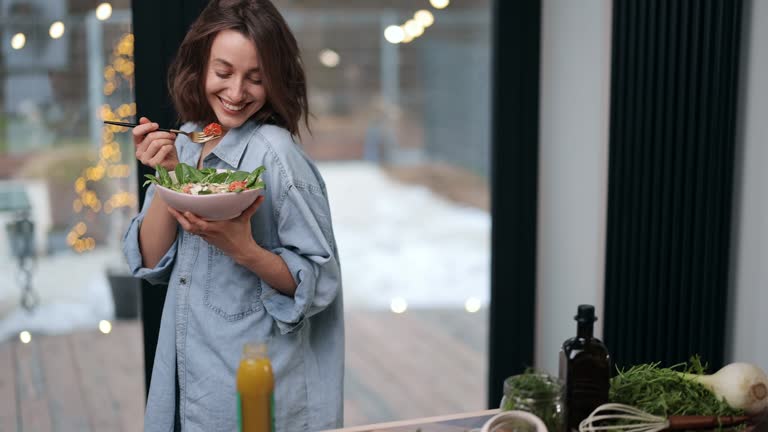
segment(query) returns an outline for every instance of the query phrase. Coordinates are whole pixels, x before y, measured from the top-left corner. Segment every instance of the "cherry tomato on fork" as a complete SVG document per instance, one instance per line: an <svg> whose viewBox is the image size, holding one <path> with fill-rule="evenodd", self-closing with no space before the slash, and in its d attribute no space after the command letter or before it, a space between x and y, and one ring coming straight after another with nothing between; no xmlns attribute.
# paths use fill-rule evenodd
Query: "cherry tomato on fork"
<svg viewBox="0 0 768 432"><path fill-rule="evenodd" d="M216 123L210 123L203 129L203 133L207 135L220 136L222 133L222 127L220 124Z"/></svg>

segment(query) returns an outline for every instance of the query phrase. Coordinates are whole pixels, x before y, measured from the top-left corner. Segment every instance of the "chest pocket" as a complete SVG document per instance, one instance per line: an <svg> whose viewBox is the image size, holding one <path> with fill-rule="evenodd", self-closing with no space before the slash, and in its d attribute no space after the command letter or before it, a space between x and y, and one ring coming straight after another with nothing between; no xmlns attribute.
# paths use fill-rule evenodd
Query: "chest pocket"
<svg viewBox="0 0 768 432"><path fill-rule="evenodd" d="M256 274L234 262L231 258L223 254L221 250L212 245L208 245L208 264L204 297L204 302L207 307L228 321L237 321L255 312L262 310L263 306L260 298L262 290L261 280Z"/></svg>

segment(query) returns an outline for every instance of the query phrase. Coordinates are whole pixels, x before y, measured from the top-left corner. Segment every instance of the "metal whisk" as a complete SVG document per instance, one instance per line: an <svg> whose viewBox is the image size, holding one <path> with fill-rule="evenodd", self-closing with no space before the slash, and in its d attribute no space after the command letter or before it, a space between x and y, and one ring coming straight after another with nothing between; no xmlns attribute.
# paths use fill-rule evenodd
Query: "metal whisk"
<svg viewBox="0 0 768 432"><path fill-rule="evenodd" d="M723 417L713 416L672 416L665 418L650 414L632 406L616 403L602 404L580 423L579 432L592 432L612 430L622 432L658 432L666 430L679 430L710 429L722 426L732 426L747 422L752 418L748 416L727 416Z"/></svg>

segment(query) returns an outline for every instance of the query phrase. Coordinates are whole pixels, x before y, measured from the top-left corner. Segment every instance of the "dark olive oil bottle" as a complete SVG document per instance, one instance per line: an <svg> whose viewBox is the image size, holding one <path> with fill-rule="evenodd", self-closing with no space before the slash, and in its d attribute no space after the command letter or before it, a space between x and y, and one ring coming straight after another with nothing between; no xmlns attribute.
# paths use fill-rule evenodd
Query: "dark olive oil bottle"
<svg viewBox="0 0 768 432"><path fill-rule="evenodd" d="M564 341L560 352L559 375L565 388L564 392L565 400L565 432L578 431L579 423L588 416L594 409L608 401L611 367L610 355L604 343L593 337L593 325L596 320L594 305L578 305L577 314L574 318L577 322L577 336Z"/></svg>

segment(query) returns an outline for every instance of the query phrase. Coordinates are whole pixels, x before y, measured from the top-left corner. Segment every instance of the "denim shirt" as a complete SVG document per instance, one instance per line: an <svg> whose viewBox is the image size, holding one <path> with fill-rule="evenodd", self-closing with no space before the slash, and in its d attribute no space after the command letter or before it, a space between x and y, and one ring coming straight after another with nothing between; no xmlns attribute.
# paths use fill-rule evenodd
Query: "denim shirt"
<svg viewBox="0 0 768 432"><path fill-rule="evenodd" d="M154 268L143 268L138 241L139 229L154 194L154 185L149 187L143 209L132 221L124 238L123 249L133 275L154 284L168 284L145 416L145 432L172 431L177 408L182 431L237 431L236 372L244 343L265 340L275 376L274 407L275 429L279 432L314 431L342 426L344 351L343 313L340 269L324 181L315 166L285 129L250 121L227 133L203 162L203 166L250 171L264 164L265 200L251 219L253 237L260 246L280 256L286 263L297 285L295 295L291 297L282 294L204 240L179 228L174 243ZM196 167L203 148L180 134L175 142L180 161ZM188 123L182 130L200 129ZM179 394L175 394L177 367Z"/></svg>

